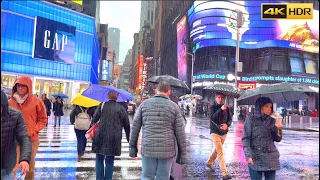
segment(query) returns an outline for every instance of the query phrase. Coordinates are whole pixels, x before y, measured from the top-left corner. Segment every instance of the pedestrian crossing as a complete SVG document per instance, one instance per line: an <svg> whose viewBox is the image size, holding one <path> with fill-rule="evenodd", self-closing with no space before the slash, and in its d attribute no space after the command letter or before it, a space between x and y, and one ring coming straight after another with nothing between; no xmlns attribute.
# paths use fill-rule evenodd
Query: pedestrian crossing
<svg viewBox="0 0 320 180"><path fill-rule="evenodd" d="M94 180L96 176L95 173L95 160L96 154L92 152L92 142L88 140L85 154L82 158L81 162L77 162L77 142L73 124L72 126L65 124L59 127L54 127L50 125L41 131L39 134L40 143L36 157L35 179L38 180L54 179L65 180L71 180L75 179L80 180ZM129 157L129 145L125 137L125 133L123 131L122 148L122 152L121 156L115 158L113 179L124 179L128 180L141 179L141 169L142 165L140 155L136 161Z"/></svg>

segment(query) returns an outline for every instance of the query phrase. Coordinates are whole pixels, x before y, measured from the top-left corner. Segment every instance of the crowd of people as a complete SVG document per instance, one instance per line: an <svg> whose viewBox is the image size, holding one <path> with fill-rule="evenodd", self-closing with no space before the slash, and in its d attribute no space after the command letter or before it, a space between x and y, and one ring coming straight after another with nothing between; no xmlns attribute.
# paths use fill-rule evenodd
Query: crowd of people
<svg viewBox="0 0 320 180"><path fill-rule="evenodd" d="M99 125L92 142L92 152L96 153L96 160L95 167L97 180L112 179L114 168L115 156L121 156L122 129L124 129L129 146L129 156L135 159L140 153L142 157L142 180L156 179L172 179L173 163L187 164L187 144L185 130L187 122L177 103L170 100L170 85L166 82L159 82L156 95L143 101L136 110L131 126L125 106L117 102L119 92L109 90L107 102L103 102L97 107L86 108L78 105L74 107L70 115L70 122L74 125L77 141L78 162L84 154L87 142L86 133L89 128L98 123ZM32 82L29 77L23 76L17 79L14 85L12 95L9 101L2 90L1 95L1 180L14 179L19 168L26 175L26 179L33 180L35 169L35 158L39 144L39 132L47 126L48 117L51 111L51 103L44 94L41 100L32 94ZM254 114L249 116L245 122L242 141L251 179L258 180L264 175L266 179L275 179L276 171L280 169L279 153L274 142L280 142L282 138L282 122L271 117L273 106L271 99L262 96L256 101ZM210 132L213 144L213 150L204 165L211 169L214 162L217 158L224 179L231 179L224 157L223 145L227 137L228 131L232 123L232 115L231 108L224 104L225 95L217 92L215 101L210 107ZM55 126L59 124L63 113L63 104L59 96L52 108L55 116ZM141 150L138 144L138 137L141 136Z"/></svg>

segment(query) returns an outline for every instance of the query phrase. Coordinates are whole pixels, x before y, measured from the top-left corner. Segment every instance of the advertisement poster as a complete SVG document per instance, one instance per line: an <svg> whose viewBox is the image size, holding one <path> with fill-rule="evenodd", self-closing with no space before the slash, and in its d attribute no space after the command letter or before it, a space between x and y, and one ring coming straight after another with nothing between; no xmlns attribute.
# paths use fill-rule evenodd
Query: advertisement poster
<svg viewBox="0 0 320 180"><path fill-rule="evenodd" d="M32 57L35 58L64 62L67 63L73 63L74 61L76 36L75 35L76 31L76 27L48 19L38 16L35 19L34 45Z"/></svg>
<svg viewBox="0 0 320 180"><path fill-rule="evenodd" d="M121 66L117 64L115 64L114 67L114 77L115 79L119 78L120 70L120 68Z"/></svg>
<svg viewBox="0 0 320 180"><path fill-rule="evenodd" d="M183 16L179 22L177 24L177 51L178 69L178 79L185 81L187 81L187 46L185 42L186 38L187 40L186 26L187 20L186 16Z"/></svg>
<svg viewBox="0 0 320 180"><path fill-rule="evenodd" d="M261 5L262 1L210 1L206 2L200 1L195 1L193 5L188 12L188 22L190 29L190 37L195 45L195 50L201 48L211 46L236 46L236 26L237 22L236 19L237 15L236 11L239 10L243 13L243 25L240 29L240 48L252 49L270 47L281 47L315 53L319 53L319 11L314 9L313 12L313 20L261 20ZM274 1L271 3L276 3L281 1Z"/></svg>

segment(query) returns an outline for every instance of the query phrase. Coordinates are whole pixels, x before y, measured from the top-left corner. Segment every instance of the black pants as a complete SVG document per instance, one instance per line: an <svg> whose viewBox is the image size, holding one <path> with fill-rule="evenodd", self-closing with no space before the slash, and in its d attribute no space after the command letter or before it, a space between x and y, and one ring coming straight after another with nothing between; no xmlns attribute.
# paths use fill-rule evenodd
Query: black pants
<svg viewBox="0 0 320 180"><path fill-rule="evenodd" d="M251 179L254 180L262 180L262 177L264 173L265 179L266 180L275 180L276 175L276 171L258 171L252 170L249 166L249 171Z"/></svg>
<svg viewBox="0 0 320 180"><path fill-rule="evenodd" d="M87 140L85 136L85 135L87 131L88 130L81 130L75 129L76 136L77 140L77 151L79 156L83 155L84 154L87 142Z"/></svg>

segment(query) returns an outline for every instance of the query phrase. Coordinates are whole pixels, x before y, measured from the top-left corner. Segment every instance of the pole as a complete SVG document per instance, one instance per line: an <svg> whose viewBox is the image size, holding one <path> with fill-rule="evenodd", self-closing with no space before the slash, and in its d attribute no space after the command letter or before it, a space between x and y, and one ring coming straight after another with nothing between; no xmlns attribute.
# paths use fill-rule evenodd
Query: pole
<svg viewBox="0 0 320 180"><path fill-rule="evenodd" d="M114 83L114 69L115 59L116 55L114 50L113 52L113 56L112 63L112 83Z"/></svg>
<svg viewBox="0 0 320 180"><path fill-rule="evenodd" d="M243 23L242 18L242 13L243 12L239 11L237 13L237 36L236 51L235 68L235 85L237 88L237 74L239 58L240 42L240 28L241 28ZM235 98L234 101L234 120L236 121L238 120L237 111L237 98Z"/></svg>
<svg viewBox="0 0 320 180"><path fill-rule="evenodd" d="M192 68L191 72L192 70L191 75L191 98L193 94L193 90L194 76L194 54L190 54L192 55Z"/></svg>

